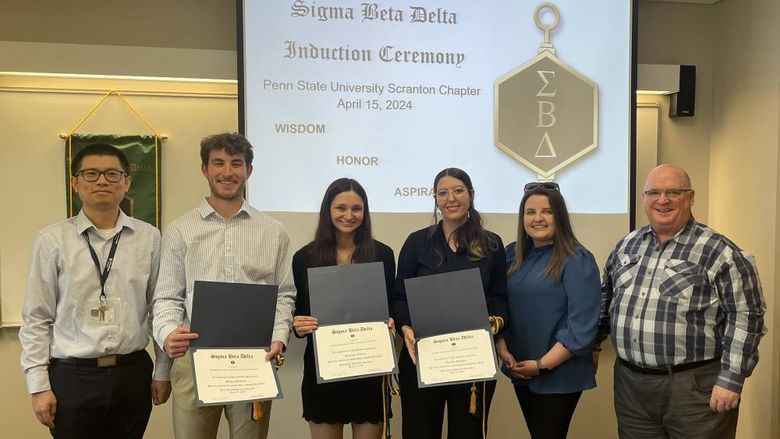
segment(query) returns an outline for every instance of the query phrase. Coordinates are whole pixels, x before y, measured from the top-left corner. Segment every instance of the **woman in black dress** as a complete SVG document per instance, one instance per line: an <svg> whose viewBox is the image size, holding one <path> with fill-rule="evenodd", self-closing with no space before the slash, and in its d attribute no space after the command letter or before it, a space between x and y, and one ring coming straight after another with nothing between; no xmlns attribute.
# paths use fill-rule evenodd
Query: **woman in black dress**
<svg viewBox="0 0 780 439"><path fill-rule="evenodd" d="M402 409L403 439L440 439L445 405L448 411L448 438L482 438L486 436L488 413L496 382L492 381L418 388L416 371L415 336L409 313L404 280L408 278L479 267L493 334L500 333L507 315L506 266L502 240L499 236L484 229L480 216L474 207L474 189L470 178L462 169L448 168L440 172L434 180L436 208L442 218L436 224L412 233L403 246L399 257L397 278L391 298L391 312L405 339L399 361L399 367Z"/></svg>
<svg viewBox="0 0 780 439"><path fill-rule="evenodd" d="M355 180L342 178L333 182L327 189L322 202L314 240L299 250L293 257L293 272L297 293L293 327L296 337L307 337L307 344L304 356L304 373L301 387L303 407L303 418L308 420L312 439L342 439L344 424L352 423L353 439L378 439L382 434L384 422L388 422L389 408L385 410L383 404L383 377L374 377L329 383L317 384L311 335L317 328L317 318L310 313L307 268L367 262L383 262L387 291L391 291L395 272L395 264L393 252L388 246L372 238L371 226L367 196L362 186ZM388 326L393 327L391 318Z"/></svg>

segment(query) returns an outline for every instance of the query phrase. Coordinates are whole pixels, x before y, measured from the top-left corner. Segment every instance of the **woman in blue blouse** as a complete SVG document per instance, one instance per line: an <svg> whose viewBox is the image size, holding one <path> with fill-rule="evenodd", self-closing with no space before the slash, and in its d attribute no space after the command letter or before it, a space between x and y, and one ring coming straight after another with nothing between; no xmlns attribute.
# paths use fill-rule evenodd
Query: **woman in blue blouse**
<svg viewBox="0 0 780 439"><path fill-rule="evenodd" d="M509 245L506 250L508 268L507 281L509 304L509 319L504 338L497 340L497 348L505 373L510 376L532 439L566 438L571 418L583 390L595 387L595 373L591 360L600 307L600 285L597 265L591 253L580 244L573 233L565 203L556 183L527 183L520 207L517 242Z"/></svg>

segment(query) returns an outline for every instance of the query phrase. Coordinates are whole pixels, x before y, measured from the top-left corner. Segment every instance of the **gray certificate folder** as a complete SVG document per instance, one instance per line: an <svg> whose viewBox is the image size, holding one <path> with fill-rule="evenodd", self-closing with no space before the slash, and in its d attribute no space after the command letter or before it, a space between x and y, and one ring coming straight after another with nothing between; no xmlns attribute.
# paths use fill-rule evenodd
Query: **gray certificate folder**
<svg viewBox="0 0 780 439"><path fill-rule="evenodd" d="M220 282L195 281L194 285L191 321L191 331L199 334L199 338L190 342L193 348L230 348L234 347L251 348L270 348L274 326L278 286Z"/></svg>
<svg viewBox="0 0 780 439"><path fill-rule="evenodd" d="M406 279L405 283L412 327L418 340L442 335L474 330L490 331L490 324L479 268L473 268L439 274ZM473 379L457 380L430 384L421 382L421 362L418 358L417 367L418 388L473 382ZM490 342L493 363L497 362L494 343ZM492 376L480 378L494 380L497 374ZM458 358L457 349L454 358ZM456 343L451 343L454 349Z"/></svg>
<svg viewBox="0 0 780 439"><path fill-rule="evenodd" d="M384 269L383 263L378 262L350 264L322 267L308 268L309 299L312 316L317 318L320 326L365 322L387 321L389 317Z"/></svg>
<svg viewBox="0 0 780 439"><path fill-rule="evenodd" d="M313 338L318 383L347 380L388 374L398 372L393 337L387 330L387 339L393 358L393 369L381 372L347 376L342 378L324 379L320 371L320 362L318 333L334 325L375 322L388 322L389 314L384 268L384 264L380 262L350 264L322 267L308 268L309 300L311 314L318 319L319 327Z"/></svg>
<svg viewBox="0 0 780 439"><path fill-rule="evenodd" d="M222 282L195 281L193 289L192 313L190 317L190 331L200 334L198 338L191 341L190 349L193 354L192 358L197 406L222 405L226 402L208 403L204 402L198 392L198 372L195 367L194 355L196 351L234 349L233 354L241 355L244 349L268 349L271 345L275 319L278 286ZM277 372L274 368L274 376L278 393L269 399L281 399L283 395ZM252 400L239 399L228 403L248 402Z"/></svg>
<svg viewBox="0 0 780 439"><path fill-rule="evenodd" d="M490 330L490 326L485 298L479 268L473 268L426 276L405 279L407 298L412 326L418 339L437 335L479 329L485 329Z"/></svg>

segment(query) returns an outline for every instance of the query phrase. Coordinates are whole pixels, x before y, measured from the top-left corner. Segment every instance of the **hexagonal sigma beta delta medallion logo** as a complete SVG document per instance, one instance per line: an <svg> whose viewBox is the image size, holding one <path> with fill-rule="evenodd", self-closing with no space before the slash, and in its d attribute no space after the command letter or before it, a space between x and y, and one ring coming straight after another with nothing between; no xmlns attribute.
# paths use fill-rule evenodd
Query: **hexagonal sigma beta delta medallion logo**
<svg viewBox="0 0 780 439"><path fill-rule="evenodd" d="M561 16L558 8L550 3L544 3L535 8L534 19L537 27L544 32L544 41L539 48L537 56L495 81L494 138L496 146L537 174L537 180L550 181L555 179L555 173L597 148L598 138L598 85L558 58L550 41L551 32L559 26ZM545 23L543 19L546 11L550 11L554 21Z"/></svg>

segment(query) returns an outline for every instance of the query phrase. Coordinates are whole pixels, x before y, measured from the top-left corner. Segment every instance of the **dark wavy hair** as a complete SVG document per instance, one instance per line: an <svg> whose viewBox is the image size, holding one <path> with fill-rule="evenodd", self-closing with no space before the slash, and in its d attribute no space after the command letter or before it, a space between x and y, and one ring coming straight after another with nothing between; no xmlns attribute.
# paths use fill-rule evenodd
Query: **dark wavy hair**
<svg viewBox="0 0 780 439"><path fill-rule="evenodd" d="M355 179L341 178L332 182L326 190L321 204L315 237L310 247L312 266L323 266L336 265L336 235L331 216L331 206L336 196L345 192L354 191L363 200L363 223L354 231L353 238L356 248L351 261L356 263L373 261L375 257L375 247L372 233L369 206L367 195L363 187Z"/></svg>
<svg viewBox="0 0 780 439"><path fill-rule="evenodd" d="M200 154L203 166L208 166L211 150L223 150L230 155L244 155L245 166L251 166L254 157L251 143L242 135L235 132L231 133L225 132L208 136L202 139L200 145Z"/></svg>
<svg viewBox="0 0 780 439"><path fill-rule="evenodd" d="M555 232L553 236L553 253L547 266L541 274L551 279L559 278L568 257L574 254L577 246L581 245L573 231L565 201L561 193L557 190L550 190L539 187L525 192L520 204L519 211L516 253L513 262L509 267L507 275L511 275L518 271L528 252L534 245L532 238L526 234L524 226L524 215L525 205L530 196L539 195L547 197L555 222Z"/></svg>
<svg viewBox="0 0 780 439"><path fill-rule="evenodd" d="M438 182L444 177L449 176L462 181L466 187L470 197L467 221L452 232L456 239L457 245L459 249L466 249L471 260L479 260L485 257L488 250L496 250L498 247L498 242L493 235L484 228L481 216L474 206L474 190L472 182L468 174L464 171L458 168L446 168L438 173L435 178L433 186L435 194ZM436 224L430 228L428 235L430 241L440 225ZM436 218L436 211L437 205L435 201L434 206L434 221ZM445 237L445 242L449 242L449 237ZM437 253L441 250L434 248ZM444 255L440 254L443 262Z"/></svg>

